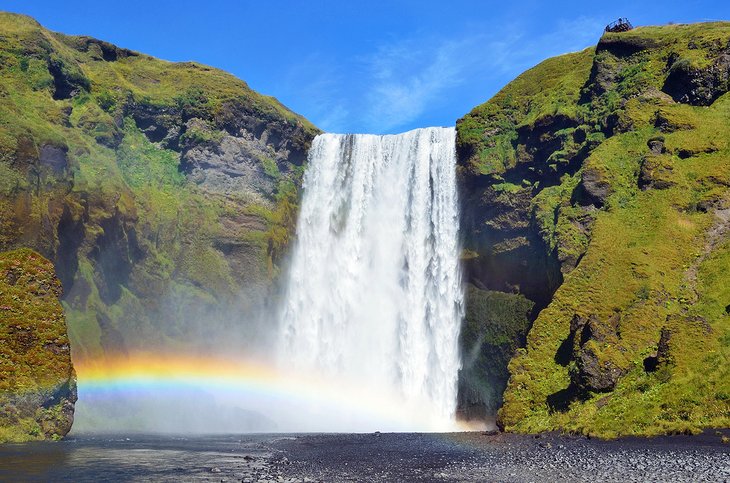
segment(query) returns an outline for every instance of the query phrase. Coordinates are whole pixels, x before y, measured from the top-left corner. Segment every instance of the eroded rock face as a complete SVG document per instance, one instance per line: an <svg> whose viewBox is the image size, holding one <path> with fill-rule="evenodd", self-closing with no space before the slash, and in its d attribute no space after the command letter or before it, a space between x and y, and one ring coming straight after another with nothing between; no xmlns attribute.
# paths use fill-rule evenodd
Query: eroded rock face
<svg viewBox="0 0 730 483"><path fill-rule="evenodd" d="M576 362L575 370L571 372L571 381L577 389L579 394L586 394L590 392L608 392L613 390L620 377L626 373L627 369L621 362L625 362L621 355L622 349L618 332L619 316L615 315L604 321L592 314L589 318L575 316L571 322L571 332L574 345L572 359Z"/></svg>
<svg viewBox="0 0 730 483"><path fill-rule="evenodd" d="M30 18L0 12L0 51L14 67L0 72L0 112L15 119L0 129L0 252L27 246L53 261L63 286L69 324L72 330L75 355L82 359L172 342L196 346L215 343L192 335L203 320L218 332L235 331L232 320L251 320L278 296L276 280L295 226L299 191L306 154L317 128L272 98L255 93L243 81L221 71L192 62L176 63L166 62L95 39L49 32Z"/></svg>
<svg viewBox="0 0 730 483"><path fill-rule="evenodd" d="M529 316L534 304L521 295L482 290L472 285L468 285L466 295L466 306L465 323L460 336L463 350L462 359L462 367L459 374L458 417L463 420L484 420L493 415L502 403L502 394L509 378L507 365L518 347L523 346L525 335L530 323Z"/></svg>
<svg viewBox="0 0 730 483"><path fill-rule="evenodd" d="M255 139L251 133L244 131L237 136L220 133L218 140L196 144L185 150L182 159L182 169L192 181L208 191L219 193L248 193L261 198L269 197L276 187L273 176L279 168L273 158L277 155L272 148ZM201 120L193 119L186 124L192 128L202 124ZM271 172L267 173L263 166L267 163Z"/></svg>
<svg viewBox="0 0 730 483"><path fill-rule="evenodd" d="M713 298L725 281L717 276L727 247L716 243L727 218L723 216L728 198L726 111L730 60L730 23L716 23L639 28L624 33L605 33L595 48L551 59L533 67L457 122L457 147L467 280L480 288L523 295L537 304L530 317L525 347L516 349L508 367L510 377L496 421L504 430L531 432L558 430L615 436L637 430L614 425L618 414L639 415L646 434L724 424L715 407L725 407L728 392L721 360L715 356L727 343L707 327L721 327L727 316L726 301ZM707 231L710 212L719 220ZM686 401L675 395L692 391L694 395ZM497 368L474 368L483 375ZM701 312L706 322L692 319ZM666 398L658 407L656 397ZM651 390L652 398L640 396Z"/></svg>
<svg viewBox="0 0 730 483"><path fill-rule="evenodd" d="M63 311L59 299L61 295L61 284L55 276L52 263L27 248L0 254L0 377L0 441L20 441L61 438L69 432L73 423L74 405L77 399L76 377L71 361L70 348Z"/></svg>
<svg viewBox="0 0 730 483"><path fill-rule="evenodd" d="M592 205L600 209L604 205L608 197L612 192L610 184L599 170L592 167L588 167L582 172L581 181L574 197L581 205Z"/></svg>
<svg viewBox="0 0 730 483"><path fill-rule="evenodd" d="M689 61L678 59L671 67L668 76L663 87L663 91L670 95L675 101L698 106L707 106L711 104L719 97L730 89L730 50L718 56L709 66L702 68L693 67Z"/></svg>
<svg viewBox="0 0 730 483"><path fill-rule="evenodd" d="M661 156L651 155L645 157L641 165L639 177L639 186L642 190L651 189L668 189L676 184L673 178L674 167L671 158L667 156Z"/></svg>

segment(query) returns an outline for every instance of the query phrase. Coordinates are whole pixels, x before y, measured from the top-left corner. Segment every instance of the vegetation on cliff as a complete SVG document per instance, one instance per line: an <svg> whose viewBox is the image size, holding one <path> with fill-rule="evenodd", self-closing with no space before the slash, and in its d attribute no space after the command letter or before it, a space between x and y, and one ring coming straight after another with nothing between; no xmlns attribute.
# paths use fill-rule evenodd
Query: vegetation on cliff
<svg viewBox="0 0 730 483"><path fill-rule="evenodd" d="M480 289L473 285L468 285L466 292L466 311L460 335L460 344L462 351L462 368L459 375L458 417L463 420L479 420L492 419L502 402L502 396L508 381L509 375L507 365L518 348L525 346L525 336L529 327L529 319L534 303L522 295Z"/></svg>
<svg viewBox="0 0 730 483"><path fill-rule="evenodd" d="M17 442L47 438L56 439L62 437L70 430L73 420L73 411L76 400L76 377L71 362L70 346L62 307L59 299L62 292L61 285L50 262L31 250L21 249L0 254L0 442Z"/></svg>
<svg viewBox="0 0 730 483"><path fill-rule="evenodd" d="M629 32L604 34L596 48L549 59L522 75L458 122L459 175L463 192L466 247L473 254L465 264L469 280L486 289L520 293L535 302L537 311L524 346L509 363L510 378L498 422L509 431L530 432L561 430L607 437L697 431L730 425L730 236L730 23L708 23L639 28Z"/></svg>
<svg viewBox="0 0 730 483"><path fill-rule="evenodd" d="M76 357L164 344L201 343L194 337L182 338L200 319L235 322L227 314L235 311L241 318L253 312L270 294L280 258L294 226L299 185L309 143L317 131L308 121L293 113L272 98L260 95L231 75L194 62L170 63L87 37L73 37L50 32L28 17L0 12L0 249L30 246L54 262L65 291L63 300Z"/></svg>

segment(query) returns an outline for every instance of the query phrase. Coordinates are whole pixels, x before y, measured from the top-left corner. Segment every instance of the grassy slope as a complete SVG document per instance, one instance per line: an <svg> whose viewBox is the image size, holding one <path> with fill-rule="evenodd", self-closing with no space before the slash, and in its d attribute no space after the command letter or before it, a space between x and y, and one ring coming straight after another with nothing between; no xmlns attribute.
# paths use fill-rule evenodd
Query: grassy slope
<svg viewBox="0 0 730 483"><path fill-rule="evenodd" d="M101 354L105 335L100 320L133 343L155 343L164 338L174 339L186 328L175 326L176 314L169 314L168 333L161 334L153 315L163 295L181 302L177 308L183 316L191 307L211 310L241 291L241 277L247 277L251 284L265 285L277 274L275 255L286 243L293 224L301 168L292 166L283 174L271 160L262 160L266 174L275 180L276 188L268 199L218 196L200 191L179 172L180 153L150 142L127 115L131 105L160 110L177 109L188 115L211 119L221 115L227 101L234 101L263 118L295 126L312 136L317 129L273 99L253 92L244 82L224 72L192 62L172 63L118 49L103 42L51 33L28 17L0 12L0 247L31 246L53 258L62 244L55 229L63 215L78 226L73 229L83 237L78 248L78 267L65 302L75 354ZM100 292L100 262L93 256L110 225L124 227L124 241L133 227L142 256L120 255L134 259L128 280L124 281L120 295L106 301ZM223 234L244 246L247 262L246 273L236 273L227 257L210 242ZM67 151L68 168L60 174L37 162L43 146L57 146ZM55 89L51 66L55 65L77 92L69 98L53 99ZM219 134L206 131L185 133L194 142L204 143ZM225 223L240 216L248 217L243 223Z"/></svg>
<svg viewBox="0 0 730 483"><path fill-rule="evenodd" d="M551 304L541 312L530 331L526 348L520 350L509 366L511 377L499 417L506 430L525 432L563 430L609 437L630 434L648 435L730 425L730 318L725 307L730 303L730 243L727 236L714 239L711 229L716 226L715 208L728 207L730 179L730 95L724 95L706 107L677 103L660 91L667 76L668 59L705 69L730 39L730 23L644 27L625 34L605 34L604 42L627 39L647 47L632 55L615 56L610 50L597 53L594 49L550 59L521 75L486 104L477 107L459 123L459 143L469 146L471 155L462 165L467 176L501 175L520 158L514 143L518 127L533 125L543 116L567 115L583 128L596 143L578 173L564 175L557 185L534 190L533 218L551 250L574 250L583 255L576 268L566 275ZM604 321L618 316L618 327L610 337L588 341L583 350L591 350L602 367L616 367L624 373L613 390L570 396L571 372L576 372L576 360L561 360L559 349L569 337L573 316L595 316ZM584 172L594 169L611 188L603 207L588 214L593 220L589 234L577 228L576 215L585 211L572 196ZM589 95L596 80L590 70L595 63L612 68L616 77L606 92ZM669 180L669 188L640 190L637 180L643 164L658 167L651 172L655 179ZM668 352L654 372L645 371L644 359L656 355L663 327L671 335ZM666 152L652 154L647 141L662 136ZM571 148L569 141L551 157L557 165ZM567 394L569 405L548 405L549 398ZM669 121L670 128L662 128L659 118ZM611 122L620 129L606 128Z"/></svg>

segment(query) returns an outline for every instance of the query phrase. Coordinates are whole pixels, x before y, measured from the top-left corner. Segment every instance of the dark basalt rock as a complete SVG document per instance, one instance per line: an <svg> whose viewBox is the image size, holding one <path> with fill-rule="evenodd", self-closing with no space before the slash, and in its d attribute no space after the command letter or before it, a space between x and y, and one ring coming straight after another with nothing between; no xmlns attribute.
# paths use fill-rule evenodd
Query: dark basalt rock
<svg viewBox="0 0 730 483"><path fill-rule="evenodd" d="M108 42L87 36L72 36L55 33L54 35L61 41L67 45L81 52L89 54L91 58L95 60L111 62L128 57L135 57L141 55L136 52L123 48L117 46Z"/></svg>
<svg viewBox="0 0 730 483"><path fill-rule="evenodd" d="M573 201L583 206L593 205L597 208L603 207L607 199L612 192L611 186L605 179L602 173L596 168L589 167L584 170L581 176L581 181L573 194Z"/></svg>
<svg viewBox="0 0 730 483"><path fill-rule="evenodd" d="M48 61L48 68L49 72L53 78L53 88L54 86L53 98L57 100L68 99L77 95L82 91L89 91L91 83L83 74L78 66L69 64L55 56L51 56Z"/></svg>
<svg viewBox="0 0 730 483"><path fill-rule="evenodd" d="M466 294L466 311L464 324L460 336L460 344L463 350L462 367L459 373L458 400L458 417L462 420L484 420L493 415L502 403L502 394L509 378L507 365L517 348L524 345L530 322L529 317L534 304L521 295L482 290L470 284Z"/></svg>
<svg viewBox="0 0 730 483"><path fill-rule="evenodd" d="M606 92L612 87L615 82L618 71L618 66L612 63L604 62L599 58L594 58L591 68L591 73L584 87L580 102L586 103Z"/></svg>
<svg viewBox="0 0 730 483"><path fill-rule="evenodd" d="M695 126L679 122L667 116L667 114L661 110L657 110L655 113L654 126L662 132L665 133L669 133L681 130L686 130L693 129Z"/></svg>
<svg viewBox="0 0 730 483"><path fill-rule="evenodd" d="M665 138L660 136L661 137L654 137L650 139L647 143L647 145L652 153L653 154L658 155L664 153L666 150L664 144Z"/></svg>
<svg viewBox="0 0 730 483"><path fill-rule="evenodd" d="M170 106L160 106L143 103L129 102L124 107L124 114L133 118L137 126L151 142L160 143L167 148L176 149L178 144L178 139L180 132L180 126L182 122L180 109Z"/></svg>
<svg viewBox="0 0 730 483"><path fill-rule="evenodd" d="M459 180L465 199L462 203L462 231L468 233L465 246L480 255L465 261L467 279L479 287L506 292L519 291L541 308L548 304L552 294L562 281L561 264L555 252L548 249L533 218L532 201L539 191L559 183L562 177L576 173L588 153L592 144L576 120L565 115L545 115L531 124L518 127L514 143L517 156L515 165L499 175L472 175L462 171ZM460 161L473 149L468 145L456 144ZM570 146L563 159L552 159L553 154L566 148ZM505 182L515 185L514 189L506 191L499 187ZM580 147L573 146L577 142Z"/></svg>
<svg viewBox="0 0 730 483"><path fill-rule="evenodd" d="M556 361L565 367L571 360L576 362L570 373L571 383L569 390L577 397L581 397L590 392L611 392L620 378L626 373L628 368L621 366L618 361L606 356L605 351L621 351L618 330L620 318L617 314L604 321L593 314L587 317L575 315L571 321L569 336L559 349L555 357Z"/></svg>
<svg viewBox="0 0 730 483"><path fill-rule="evenodd" d="M180 101L178 106L159 106L129 101L124 108L125 113L133 118L137 126L150 141L181 153L180 170L206 190L218 193L255 193L263 198L270 197L276 182L264 172L264 162L274 163L282 171L289 169L288 164L298 166L303 164L313 135L300 125L287 122L274 114L259 110L246 99L234 99L224 102L215 113L204 107L205 93L188 93L186 100Z"/></svg>
<svg viewBox="0 0 730 483"><path fill-rule="evenodd" d="M719 56L712 64L705 68L699 68L693 67L688 60L678 60L671 67L662 90L671 96L675 101L697 106L708 106L730 89L730 53L726 52Z"/></svg>
<svg viewBox="0 0 730 483"><path fill-rule="evenodd" d="M275 156L274 152L266 149L249 136L245 137L237 137L225 135L218 143L202 143L186 150L181 160L181 170L193 181L207 190L212 192L231 193L254 192L263 197L273 192L275 185L274 180L265 173L262 164L262 159Z"/></svg>
<svg viewBox="0 0 730 483"><path fill-rule="evenodd" d="M660 337L657 348L657 365L664 365L669 364L673 361L670 354L670 347L669 345L672 334L671 330L667 327L663 327L660 332Z"/></svg>
<svg viewBox="0 0 730 483"><path fill-rule="evenodd" d="M628 371L624 368L618 367L613 361L609 360L601 361L600 357L592 348L584 348L580 352L576 361L576 366L577 370L571 373L571 377L573 381L584 393L589 391L596 392L609 392L613 390L619 379L623 375Z"/></svg>
<svg viewBox="0 0 730 483"><path fill-rule="evenodd" d="M608 34L601 37L596 48L596 53L608 52L620 58L628 57L639 52L657 47L657 42L653 39L648 37L617 34Z"/></svg>
<svg viewBox="0 0 730 483"><path fill-rule="evenodd" d="M96 239L93 247L88 254L95 263L94 278L99 291L99 296L105 303L110 305L114 303L121 297L122 287L128 285L129 277L135 264L144 258L144 254L137 241L136 230L134 226L135 220L124 216L117 211L110 217L100 221L99 225L103 231Z"/></svg>
<svg viewBox="0 0 730 483"><path fill-rule="evenodd" d="M68 166L67 154L68 148L65 146L59 146L48 144L41 146L39 153L39 161L40 165L50 168L55 174L63 174Z"/></svg>
<svg viewBox="0 0 730 483"><path fill-rule="evenodd" d="M241 98L236 98L223 103L220 109L216 111L213 123L233 136L237 136L244 132L252 133L253 137L272 148L278 154L277 158L281 158L294 165L300 166L305 162L312 138L311 133L307 132L301 125L288 122L270 112L262 111L252 106L249 99Z"/></svg>
<svg viewBox="0 0 730 483"><path fill-rule="evenodd" d="M462 204L462 226L469 237L466 246L478 248L478 256L464 260L465 276L468 281L481 288L511 293L518 291L534 302L541 308L548 304L555 288L562 282L560 265L555 253L550 252L531 220L531 191L526 189L516 193L504 194L491 188L478 192L482 195L476 200Z"/></svg>
<svg viewBox="0 0 730 483"><path fill-rule="evenodd" d="M649 155L643 158L641 165L638 182L639 188L643 190L652 189L668 189L676 184L673 178L673 164L668 156Z"/></svg>

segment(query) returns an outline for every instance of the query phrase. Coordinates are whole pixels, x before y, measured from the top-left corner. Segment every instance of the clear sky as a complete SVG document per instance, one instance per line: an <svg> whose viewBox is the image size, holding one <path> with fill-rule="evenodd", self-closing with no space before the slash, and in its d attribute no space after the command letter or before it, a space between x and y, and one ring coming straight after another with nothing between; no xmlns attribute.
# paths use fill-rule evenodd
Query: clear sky
<svg viewBox="0 0 730 483"><path fill-rule="evenodd" d="M598 40L606 23L625 15L636 25L648 25L730 19L730 0L643 1L639 0L570 1L386 0L351 1L343 0L174 1L0 0L0 9L31 15L52 31L92 36L171 61L195 60L233 73L261 93L272 95L325 130L335 132L394 133L422 126L449 126L476 105L488 99L515 76L545 58L587 47Z"/></svg>

